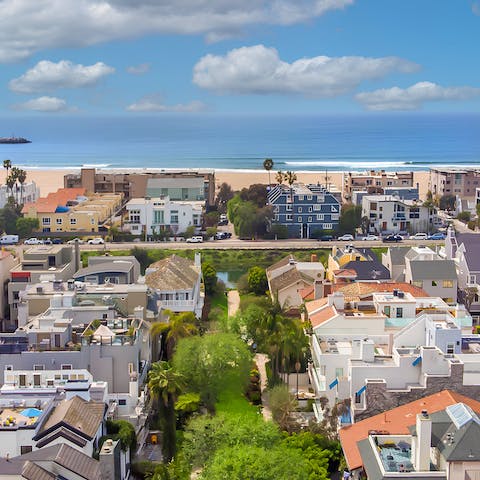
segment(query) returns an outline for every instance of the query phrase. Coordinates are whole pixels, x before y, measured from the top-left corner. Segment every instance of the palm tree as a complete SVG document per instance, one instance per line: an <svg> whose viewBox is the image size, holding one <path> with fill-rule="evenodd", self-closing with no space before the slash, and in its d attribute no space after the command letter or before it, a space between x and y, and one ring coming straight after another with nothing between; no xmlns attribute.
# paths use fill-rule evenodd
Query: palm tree
<svg viewBox="0 0 480 480"><path fill-rule="evenodd" d="M20 171L20 169L16 167L12 167L11 170L10 176L12 177L14 181L15 193L15 202L18 206L19 200L18 196L19 190L19 188L17 182L19 177ZM13 190L12 192L12 197L13 195Z"/></svg>
<svg viewBox="0 0 480 480"><path fill-rule="evenodd" d="M176 417L174 408L176 399L178 395L184 387L183 376L176 372L170 364L162 361L154 363L148 375L148 386L161 412L163 437L162 448L165 463L167 463L174 457L176 444Z"/></svg>
<svg viewBox="0 0 480 480"><path fill-rule="evenodd" d="M20 204L23 204L23 197L24 185L27 177L27 173L25 170L21 169L19 169L18 173L17 178L20 184Z"/></svg>
<svg viewBox="0 0 480 480"><path fill-rule="evenodd" d="M10 202L14 203L13 194L13 188L16 182L16 178L14 177L11 174L7 176L6 181L7 188L10 192L9 199ZM13 198L13 202L12 200Z"/></svg>
<svg viewBox="0 0 480 480"><path fill-rule="evenodd" d="M7 159L3 161L3 166L6 170L6 178L8 178L9 172L10 169L12 165L11 160Z"/></svg>
<svg viewBox="0 0 480 480"><path fill-rule="evenodd" d="M285 176L283 172L279 170L275 175L275 179L278 185L279 183L279 185L283 184L284 180L285 180Z"/></svg>
<svg viewBox="0 0 480 480"><path fill-rule="evenodd" d="M157 348L159 336L166 333L165 339L166 351L166 357L169 361L172 358L176 344L181 339L198 333L198 327L195 325L197 320L193 312L185 312L177 314L168 311L166 312L169 316L169 320L168 323L158 322L153 323L150 330L153 346L154 344L153 353L157 356L151 357L157 361L159 353Z"/></svg>
<svg viewBox="0 0 480 480"><path fill-rule="evenodd" d="M269 184L269 188L271 184L270 177L270 172L272 169L274 165L274 163L272 159L270 158L266 158L263 163L263 165L264 169L268 172Z"/></svg>

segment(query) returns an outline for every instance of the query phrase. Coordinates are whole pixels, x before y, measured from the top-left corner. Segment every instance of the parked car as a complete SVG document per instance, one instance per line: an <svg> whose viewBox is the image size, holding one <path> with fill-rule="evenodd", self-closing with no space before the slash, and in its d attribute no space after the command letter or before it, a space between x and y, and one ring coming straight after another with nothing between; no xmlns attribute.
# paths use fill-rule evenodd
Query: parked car
<svg viewBox="0 0 480 480"><path fill-rule="evenodd" d="M76 239L72 239L66 242L70 245L75 244L75 243L77 240L79 245L80 243L80 245L85 243L85 241L83 239L79 238L74 238Z"/></svg>
<svg viewBox="0 0 480 480"><path fill-rule="evenodd" d="M4 235L0 237L0 245L10 245L18 243L19 239L19 236L17 235Z"/></svg>
<svg viewBox="0 0 480 480"><path fill-rule="evenodd" d="M52 241L53 244L60 244L64 243L62 241L62 239L58 238L54 238Z"/></svg>
<svg viewBox="0 0 480 480"><path fill-rule="evenodd" d="M428 235L425 233L416 233L416 234L410 237L410 239L415 240L426 240L428 239Z"/></svg>
<svg viewBox="0 0 480 480"><path fill-rule="evenodd" d="M338 240L343 241L352 241L354 240L354 236L351 234L345 234L339 237L338 236Z"/></svg>
<svg viewBox="0 0 480 480"><path fill-rule="evenodd" d="M403 240L403 237L400 235L396 234L392 234L383 238L383 242L395 242L395 243L399 242Z"/></svg>
<svg viewBox="0 0 480 480"><path fill-rule="evenodd" d="M189 243L203 243L203 237L201 236L194 236L186 239L186 242Z"/></svg>
<svg viewBox="0 0 480 480"><path fill-rule="evenodd" d="M228 220L226 219L220 219L218 223L218 226L223 226L228 225Z"/></svg>
<svg viewBox="0 0 480 480"><path fill-rule="evenodd" d="M24 244L29 245L39 245L43 244L43 241L35 237L32 237L24 241Z"/></svg>
<svg viewBox="0 0 480 480"><path fill-rule="evenodd" d="M334 240L334 236L332 235L324 235L320 236L318 240L321 241L330 241Z"/></svg>
<svg viewBox="0 0 480 480"><path fill-rule="evenodd" d="M444 240L446 237L444 233L440 232L436 232L428 237L428 240Z"/></svg>
<svg viewBox="0 0 480 480"><path fill-rule="evenodd" d="M47 239L43 240L43 244L48 245L52 245L53 243L51 239L50 238L49 236Z"/></svg>
<svg viewBox="0 0 480 480"><path fill-rule="evenodd" d="M215 235L215 240L224 240L230 238L231 238L232 234L229 232L217 232Z"/></svg>
<svg viewBox="0 0 480 480"><path fill-rule="evenodd" d="M97 238L89 239L87 243L90 245L98 245L103 244L105 243L103 239L100 237L95 237Z"/></svg>
<svg viewBox="0 0 480 480"><path fill-rule="evenodd" d="M365 241L375 241L379 240L379 238L378 236L373 234L370 234L363 237L364 242Z"/></svg>

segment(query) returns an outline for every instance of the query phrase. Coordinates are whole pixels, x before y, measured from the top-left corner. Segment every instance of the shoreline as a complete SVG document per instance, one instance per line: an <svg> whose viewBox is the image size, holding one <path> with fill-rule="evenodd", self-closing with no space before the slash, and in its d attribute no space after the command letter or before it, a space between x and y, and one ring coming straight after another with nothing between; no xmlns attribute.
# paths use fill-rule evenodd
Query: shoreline
<svg viewBox="0 0 480 480"><path fill-rule="evenodd" d="M196 168L180 169L190 171L215 171L215 180L217 189L224 182L229 184L233 190L238 190L256 183L269 184L268 172L263 169L252 170ZM27 172L27 182L34 180L40 189L41 197L45 196L64 186L64 175L72 173L79 173L82 168L76 167L50 168L24 168ZM327 183L334 186L342 192L343 174L349 172L361 172L366 170L358 169L356 170L334 171L309 171L301 170L295 171L298 181L304 183L318 183L325 184L325 173L328 177ZM429 170L413 170L414 176L414 182L419 184L419 199L424 199L428 190ZM119 170L132 172L181 170L176 168L96 168L103 170ZM5 183L6 172L3 168L0 172L0 183ZM274 183L276 170L271 170L270 175L270 183ZM396 171L398 170L383 169L389 171Z"/></svg>

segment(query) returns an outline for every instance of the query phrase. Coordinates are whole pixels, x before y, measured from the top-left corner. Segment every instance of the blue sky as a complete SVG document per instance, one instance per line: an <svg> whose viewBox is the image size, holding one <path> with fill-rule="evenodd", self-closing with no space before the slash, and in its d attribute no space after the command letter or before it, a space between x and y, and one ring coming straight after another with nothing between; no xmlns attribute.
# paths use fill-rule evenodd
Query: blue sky
<svg viewBox="0 0 480 480"><path fill-rule="evenodd" d="M458 112L478 112L480 105L480 66L478 62L478 46L480 42L480 3L469 0L89 0L0 0L2 15L0 19L0 82L3 90L0 105L3 115L104 114L125 115L183 113L345 113L389 111Z"/></svg>

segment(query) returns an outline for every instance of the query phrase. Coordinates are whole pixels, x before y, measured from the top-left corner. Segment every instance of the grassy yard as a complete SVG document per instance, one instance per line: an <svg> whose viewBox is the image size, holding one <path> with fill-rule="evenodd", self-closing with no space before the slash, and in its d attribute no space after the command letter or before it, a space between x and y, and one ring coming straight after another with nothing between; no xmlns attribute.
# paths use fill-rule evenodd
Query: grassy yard
<svg viewBox="0 0 480 480"><path fill-rule="evenodd" d="M225 381L223 390L219 396L219 399L216 405L216 410L217 414L225 413L243 415L241 416L250 415L257 415L258 407L250 404L241 391L241 387L238 383L238 380L233 381L226 378Z"/></svg>

